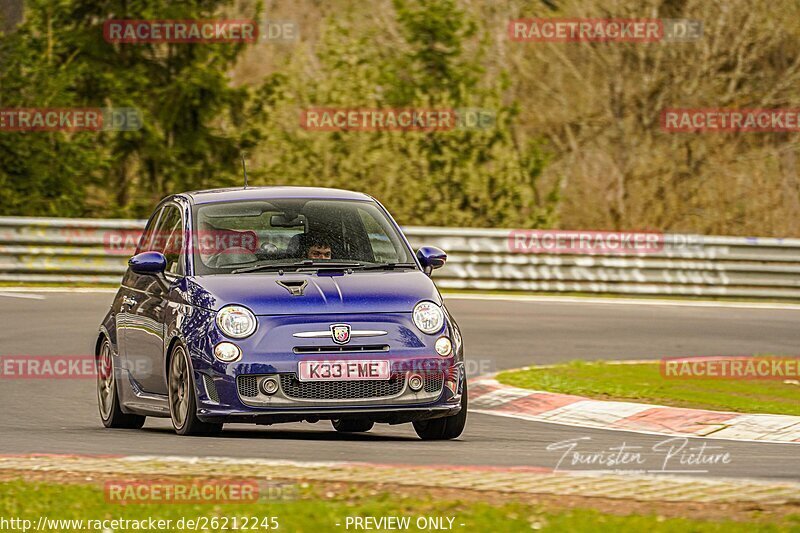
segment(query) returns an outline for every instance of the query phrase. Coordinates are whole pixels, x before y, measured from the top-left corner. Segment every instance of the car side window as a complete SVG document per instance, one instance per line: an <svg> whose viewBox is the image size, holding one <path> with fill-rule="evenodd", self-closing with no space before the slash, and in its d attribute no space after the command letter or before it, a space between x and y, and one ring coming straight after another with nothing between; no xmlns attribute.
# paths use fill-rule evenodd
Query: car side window
<svg viewBox="0 0 800 533"><path fill-rule="evenodd" d="M163 253L167 260L167 266L165 272L178 275L183 275L183 260L184 256L183 249L183 225L180 210L174 206L166 206L155 231L155 234L151 246L151 250Z"/></svg>
<svg viewBox="0 0 800 533"><path fill-rule="evenodd" d="M152 250L151 245L156 228L158 222L161 214L163 213L164 209L159 209L150 218L139 240L135 253L136 254Z"/></svg>
<svg viewBox="0 0 800 533"><path fill-rule="evenodd" d="M385 228L366 210L359 208L358 212L367 235L368 239L375 261L385 263L398 262L399 259L397 250Z"/></svg>
<svg viewBox="0 0 800 533"><path fill-rule="evenodd" d="M183 223L180 210L176 207L172 205L167 205L163 210L146 249L152 252L161 252L167 259L167 267L165 272L182 276L184 272L183 267L183 261L184 257L183 248Z"/></svg>

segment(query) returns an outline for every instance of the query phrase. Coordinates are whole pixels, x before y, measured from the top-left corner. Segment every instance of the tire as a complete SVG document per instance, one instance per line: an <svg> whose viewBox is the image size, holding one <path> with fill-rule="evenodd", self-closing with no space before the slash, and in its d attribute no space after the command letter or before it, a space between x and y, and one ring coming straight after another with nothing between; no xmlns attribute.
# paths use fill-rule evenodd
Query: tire
<svg viewBox="0 0 800 533"><path fill-rule="evenodd" d="M418 436L423 440L451 440L460 436L465 428L468 408L468 396L466 383L465 381L461 401L461 409L458 414L451 416L427 420L416 421L412 423Z"/></svg>
<svg viewBox="0 0 800 533"><path fill-rule="evenodd" d="M105 338L96 359L97 375L97 396L100 415L103 424L106 428L139 429L145 424L146 416L123 413L120 407L119 397L110 342Z"/></svg>
<svg viewBox="0 0 800 533"><path fill-rule="evenodd" d="M170 416L175 432L179 435L185 436L196 435L213 435L219 433L222 429L222 424L205 423L197 417L197 405L192 367L187 352L183 346L179 345L174 348L170 361L168 376L168 393Z"/></svg>
<svg viewBox="0 0 800 533"><path fill-rule="evenodd" d="M366 432L370 431L374 427L374 422L363 419L342 419L338 420L332 420L332 425L337 432L347 433Z"/></svg>

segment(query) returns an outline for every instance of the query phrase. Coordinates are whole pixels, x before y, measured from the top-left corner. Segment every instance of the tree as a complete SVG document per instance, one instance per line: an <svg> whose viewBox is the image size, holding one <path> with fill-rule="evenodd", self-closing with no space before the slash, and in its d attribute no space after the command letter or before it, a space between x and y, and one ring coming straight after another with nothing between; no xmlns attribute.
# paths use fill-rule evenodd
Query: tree
<svg viewBox="0 0 800 533"><path fill-rule="evenodd" d="M0 50L6 64L0 77L4 107L131 107L141 110L144 126L139 131L56 133L33 132L0 134L0 181L3 185L3 213L139 216L144 215L161 196L180 190L238 182L237 154L255 143L257 132L245 118L250 89L233 87L227 75L245 44L112 44L103 39L103 22L107 19L211 19L230 2L215 0L172 2L165 0L141 0L137 1L33 0L27 3L27 18L15 33L2 37Z"/></svg>
<svg viewBox="0 0 800 533"><path fill-rule="evenodd" d="M482 67L486 36L480 35L478 25L452 0L433 2L396 0L393 19L382 20L383 26L359 23L353 11L328 22L318 44L297 50L291 65L280 74L270 77L261 88L261 102L265 109L264 142L256 155L255 181L341 187L366 191L384 201L402 223L460 226L539 226L551 223L557 196L552 190L539 195L538 180L546 159L540 144L519 134L515 127L516 107L503 103L503 93L508 83L507 76L488 75ZM487 129L458 128L450 131L306 131L299 126L300 111L312 107L391 109L486 109L495 115L494 125Z"/></svg>

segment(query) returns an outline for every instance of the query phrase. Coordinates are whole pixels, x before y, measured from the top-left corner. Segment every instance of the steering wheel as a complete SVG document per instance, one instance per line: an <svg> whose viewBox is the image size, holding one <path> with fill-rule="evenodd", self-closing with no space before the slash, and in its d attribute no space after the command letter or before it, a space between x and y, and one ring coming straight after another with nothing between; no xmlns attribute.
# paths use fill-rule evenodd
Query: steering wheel
<svg viewBox="0 0 800 533"><path fill-rule="evenodd" d="M243 247L230 247L214 255L207 260L207 265L213 268L223 268L235 265L251 263L258 260L257 254Z"/></svg>

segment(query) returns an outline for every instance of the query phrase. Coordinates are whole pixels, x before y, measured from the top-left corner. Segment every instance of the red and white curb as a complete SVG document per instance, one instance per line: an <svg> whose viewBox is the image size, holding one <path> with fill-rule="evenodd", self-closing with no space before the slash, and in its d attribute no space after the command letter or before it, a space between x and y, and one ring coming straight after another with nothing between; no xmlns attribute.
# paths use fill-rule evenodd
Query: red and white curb
<svg viewBox="0 0 800 533"><path fill-rule="evenodd" d="M479 413L574 426L675 436L704 437L763 442L800 442L800 416L761 414L749 414L669 407L656 405L627 402L593 400L584 397L523 389L505 385L493 379L477 379L470 382L470 411Z"/></svg>

